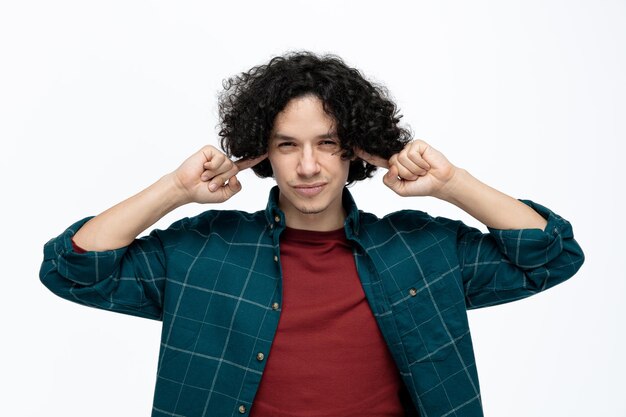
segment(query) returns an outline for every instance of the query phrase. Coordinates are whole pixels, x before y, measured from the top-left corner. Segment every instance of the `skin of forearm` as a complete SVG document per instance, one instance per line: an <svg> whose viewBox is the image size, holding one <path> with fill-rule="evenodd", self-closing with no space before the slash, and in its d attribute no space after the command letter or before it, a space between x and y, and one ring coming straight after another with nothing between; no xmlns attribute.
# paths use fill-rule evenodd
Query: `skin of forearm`
<svg viewBox="0 0 626 417"><path fill-rule="evenodd" d="M529 206L481 182L464 169L457 168L454 176L436 197L454 204L488 227L507 230L516 229L531 229L535 228L544 230L547 224L545 219Z"/></svg>
<svg viewBox="0 0 626 417"><path fill-rule="evenodd" d="M87 222L80 228L73 238L75 244L87 251L101 251L117 249L129 245L137 236L172 210L187 203L189 198L177 185L172 174L168 174L147 188L135 195L110 208Z"/></svg>

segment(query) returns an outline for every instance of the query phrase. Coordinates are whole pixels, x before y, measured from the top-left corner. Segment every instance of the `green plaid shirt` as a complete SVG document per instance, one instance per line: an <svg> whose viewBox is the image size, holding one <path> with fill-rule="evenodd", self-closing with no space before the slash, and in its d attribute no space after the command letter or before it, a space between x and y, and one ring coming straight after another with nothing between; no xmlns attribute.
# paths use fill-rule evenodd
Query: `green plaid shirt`
<svg viewBox="0 0 626 417"><path fill-rule="evenodd" d="M78 254L72 250L71 236L89 219L79 221L45 245L40 277L43 283L58 296L89 306L160 320L163 324L152 416L242 416L250 413L281 314L282 291L279 237L285 226L285 218L278 206L278 188L272 189L266 209L255 213L213 210L177 222L165 230L157 230L118 250ZM489 234L456 221L412 210L399 211L382 218L358 210L347 189L343 192L346 211L345 232L352 245L356 267L371 310L385 339L409 394L407 414L425 417L462 416L482 416L481 397L466 310L521 299L551 287L574 275L585 259L568 222L541 205L522 200L549 221L545 229L503 230L489 229ZM355 410L357 416L367 410Z"/></svg>

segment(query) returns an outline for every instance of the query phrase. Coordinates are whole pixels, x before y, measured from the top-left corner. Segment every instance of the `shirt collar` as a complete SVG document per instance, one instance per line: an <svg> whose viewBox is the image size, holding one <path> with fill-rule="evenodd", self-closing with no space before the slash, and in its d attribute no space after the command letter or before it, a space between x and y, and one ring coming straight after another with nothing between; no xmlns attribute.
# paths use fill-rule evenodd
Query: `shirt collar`
<svg viewBox="0 0 626 417"><path fill-rule="evenodd" d="M353 198L347 187L344 187L342 197L344 209L346 210L347 215L344 224L347 238L352 239L358 237L359 231L359 211ZM278 205L279 195L279 190L278 186L274 186L270 192L265 212L269 227L272 232L278 230L280 231L284 229L285 225L285 215Z"/></svg>

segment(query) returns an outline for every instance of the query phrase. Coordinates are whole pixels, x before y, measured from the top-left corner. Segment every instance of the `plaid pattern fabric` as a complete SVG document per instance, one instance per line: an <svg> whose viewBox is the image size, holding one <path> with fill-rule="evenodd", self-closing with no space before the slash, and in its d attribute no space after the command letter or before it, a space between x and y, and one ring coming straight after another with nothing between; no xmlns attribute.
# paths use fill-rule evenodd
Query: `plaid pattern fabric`
<svg viewBox="0 0 626 417"><path fill-rule="evenodd" d="M165 230L154 230L150 235L135 240L130 246L113 251L77 253L72 250L71 238L87 219L81 220L45 245L40 277L43 283L58 296L90 306L164 321L163 327L152 416L236 416L249 415L281 313L281 275L279 237L285 226L284 215L277 206L278 188L272 189L266 210L252 213L213 210L177 222ZM397 365L411 399L407 414L425 417L482 416L481 397L466 310L521 299L551 287L573 276L585 259L568 222L541 205L523 200L548 220L546 229L494 230L486 234L459 221L432 217L420 211L398 211L381 219L358 210L348 190L343 196L348 215L345 224L346 235L353 244L356 267L373 313Z"/></svg>

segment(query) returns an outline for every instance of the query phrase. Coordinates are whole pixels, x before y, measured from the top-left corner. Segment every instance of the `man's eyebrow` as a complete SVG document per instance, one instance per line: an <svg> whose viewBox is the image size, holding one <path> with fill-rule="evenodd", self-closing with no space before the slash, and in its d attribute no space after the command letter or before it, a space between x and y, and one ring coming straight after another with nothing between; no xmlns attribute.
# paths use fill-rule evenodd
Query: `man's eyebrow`
<svg viewBox="0 0 626 417"><path fill-rule="evenodd" d="M316 136L316 139L336 139L338 136L336 131L330 131L330 132ZM282 140L298 140L296 139L297 138L277 132L271 135L272 138Z"/></svg>
<svg viewBox="0 0 626 417"><path fill-rule="evenodd" d="M317 139L336 139L338 136L336 131L329 131L328 133L320 135L317 136Z"/></svg>
<svg viewBox="0 0 626 417"><path fill-rule="evenodd" d="M270 136L273 138L281 140L295 140L295 138L284 134L278 133L274 133Z"/></svg>

